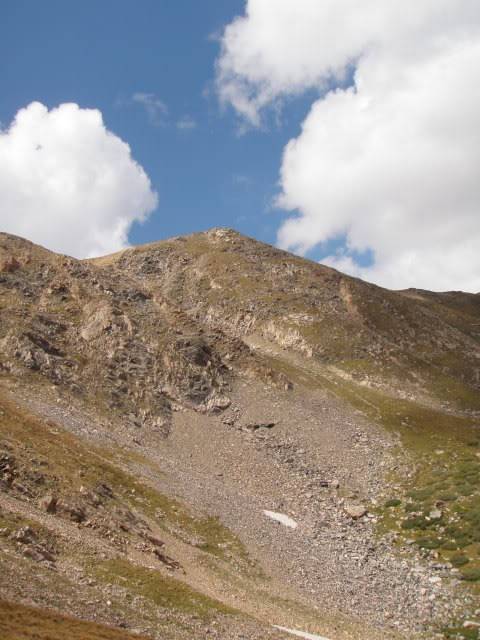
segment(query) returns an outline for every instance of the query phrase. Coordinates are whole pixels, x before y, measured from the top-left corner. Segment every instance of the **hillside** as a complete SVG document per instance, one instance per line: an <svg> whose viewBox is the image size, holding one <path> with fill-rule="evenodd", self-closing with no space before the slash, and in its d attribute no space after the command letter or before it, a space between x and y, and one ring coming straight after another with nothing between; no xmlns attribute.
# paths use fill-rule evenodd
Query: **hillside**
<svg viewBox="0 0 480 640"><path fill-rule="evenodd" d="M0 627L20 615L16 608L34 605L47 637L53 610L61 613L59 634L71 625L99 623L86 637L211 638L292 638L273 625L307 631L335 640L389 638L478 637L480 580L480 294L386 290L224 229L216 230L129 249L86 262L53 253L20 238L0 233L0 599ZM17 627L10 633L31 637Z"/></svg>

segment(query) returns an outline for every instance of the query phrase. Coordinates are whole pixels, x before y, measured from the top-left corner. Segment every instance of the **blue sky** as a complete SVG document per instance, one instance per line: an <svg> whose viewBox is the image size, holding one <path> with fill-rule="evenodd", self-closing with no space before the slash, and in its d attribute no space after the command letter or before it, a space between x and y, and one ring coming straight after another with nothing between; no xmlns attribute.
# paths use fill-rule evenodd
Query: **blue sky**
<svg viewBox="0 0 480 640"><path fill-rule="evenodd" d="M79 2L60 0L3 0L0 11L0 73L2 89L0 97L0 120L6 127L20 108L36 100L51 108L67 101L102 111L106 126L131 146L133 156L145 169L159 195L159 206L146 222L132 226L129 238L132 243L140 243L217 226L229 226L268 242L273 242L283 214L271 206L278 188L278 175L283 147L289 139L297 134L311 101L306 97L293 101L284 111L281 126L271 122L267 131L254 130L238 136L238 122L231 110L222 110L212 89L215 61L220 49L215 37L234 16L243 12L244 2L235 0L194 2L190 0L83 0ZM152 122L144 106L131 98L136 94L151 94L164 103L168 111L158 122ZM183 118L191 118L197 126L190 129L179 129L176 124Z"/></svg>
<svg viewBox="0 0 480 640"><path fill-rule="evenodd" d="M111 252L126 246L220 226L233 227L246 234L307 255L346 272L391 288L480 289L480 177L480 94L476 75L480 66L480 4L467 0L422 1L405 12L398 3L355 3L350 0L112 0L3 0L0 5L0 229L21 235L54 250L81 257ZM274 208L275 196L282 194L284 209Z"/></svg>

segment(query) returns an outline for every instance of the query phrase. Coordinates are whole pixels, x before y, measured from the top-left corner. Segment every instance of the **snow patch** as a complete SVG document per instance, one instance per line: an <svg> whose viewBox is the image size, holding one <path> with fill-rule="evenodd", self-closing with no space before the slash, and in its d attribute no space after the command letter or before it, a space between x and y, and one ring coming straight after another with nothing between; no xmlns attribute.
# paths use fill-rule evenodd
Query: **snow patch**
<svg viewBox="0 0 480 640"><path fill-rule="evenodd" d="M263 511L264 515L284 525L293 529L297 529L298 523L287 515L281 513L265 510Z"/></svg>
<svg viewBox="0 0 480 640"><path fill-rule="evenodd" d="M273 625L273 627L279 630L292 635L303 638L307 640L329 640L322 636L301 631L291 629L276 625Z"/></svg>

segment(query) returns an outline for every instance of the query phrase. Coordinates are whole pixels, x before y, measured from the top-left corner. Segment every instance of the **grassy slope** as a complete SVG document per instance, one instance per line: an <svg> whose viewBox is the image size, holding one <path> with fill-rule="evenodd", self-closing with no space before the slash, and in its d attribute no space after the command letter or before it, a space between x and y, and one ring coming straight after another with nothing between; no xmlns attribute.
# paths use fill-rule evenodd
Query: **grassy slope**
<svg viewBox="0 0 480 640"><path fill-rule="evenodd" d="M0 447L12 451L17 461L30 469L33 464L43 471L44 481L40 488L40 495L50 492L73 499L78 498L87 490L94 489L99 483L106 483L114 489L113 506L126 506L154 520L157 525L174 533L187 543L194 539L203 541L195 546L222 559L227 552L246 562L249 558L242 544L217 518L206 516L195 516L179 501L160 493L123 470L120 466L115 452L97 450L52 423L45 423L4 398L0 398Z"/></svg>
<svg viewBox="0 0 480 640"><path fill-rule="evenodd" d="M373 420L399 436L402 447L408 456L414 473L409 477L393 475L389 480L395 491L384 496L384 504L372 508L379 517L379 533L394 532L397 536L398 548L413 542L424 556L434 554L438 560L451 562L458 570L458 574L469 591L480 596L480 421L474 417L446 412L393 396L335 374L336 368L322 366L312 361L301 361L286 354L279 353L269 359L269 364L279 370L295 382L309 388L324 388L340 399L347 402ZM441 631L449 638L476 639L478 631L464 628L460 624ZM429 515L435 510L441 510L441 518L433 518Z"/></svg>
<svg viewBox="0 0 480 640"><path fill-rule="evenodd" d="M226 614L235 614L236 611L220 602L192 589L184 583L171 577L162 574L155 570L137 566L123 559L118 559L96 564L93 570L94 575L103 582L120 586L128 585L129 592L143 597L151 601L155 607L159 607L197 616L204 620L210 620L215 613Z"/></svg>
<svg viewBox="0 0 480 640"><path fill-rule="evenodd" d="M129 640L146 638L146 636L132 635L126 632L101 625L65 616L57 612L27 606L0 600L0 631L2 640L64 640L68 637L68 640Z"/></svg>
<svg viewBox="0 0 480 640"><path fill-rule="evenodd" d="M0 449L14 456L16 466L22 481L32 491L38 490L32 501L36 505L43 494L53 494L77 504L86 489L92 490L102 482L113 488L113 497L104 503L101 513L126 507L149 522L163 529L184 543L193 545L197 553L221 561L227 570L231 566L249 576L253 566L244 547L237 537L216 518L194 514L182 503L155 490L121 468L115 453L96 449L55 425L37 418L4 397L0 397ZM28 524L34 529L39 539L54 547L61 557L71 555L99 584L120 586L133 597L140 595L151 610L151 619L155 620L157 607L174 613L195 616L205 620L218 615L233 613L232 609L194 589L186 583L158 570L151 570L133 563L124 555L99 564L85 547L81 557L62 538L37 523L33 514L31 518L20 517L6 511L0 511L0 527L4 527L10 532ZM29 620L24 619L25 625L22 629L22 616L12 616L16 621L11 632L26 634L11 637L17 640L30 638ZM28 484L28 478L21 477L21 470L33 467L41 470L44 479L38 488L35 482ZM58 622L58 636L77 638L75 634L65 634L66 624ZM3 541L14 553L15 547L7 535ZM78 637L96 639L97 635L78 635ZM113 635L98 635L98 638L117 638ZM45 634L49 629L50 622L45 621ZM89 505L89 517L96 516ZM48 638L57 638L53 633Z"/></svg>

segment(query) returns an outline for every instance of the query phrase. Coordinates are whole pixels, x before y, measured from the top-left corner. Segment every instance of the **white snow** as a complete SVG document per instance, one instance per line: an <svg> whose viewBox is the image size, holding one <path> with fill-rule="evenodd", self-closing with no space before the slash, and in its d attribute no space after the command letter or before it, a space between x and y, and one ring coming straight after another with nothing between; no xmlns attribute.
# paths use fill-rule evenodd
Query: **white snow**
<svg viewBox="0 0 480 640"><path fill-rule="evenodd" d="M281 513L265 510L263 511L264 515L284 525L293 529L297 529L298 523L287 515Z"/></svg>
<svg viewBox="0 0 480 640"><path fill-rule="evenodd" d="M287 628L276 625L273 625L273 627L279 630L283 631L292 635L303 638L307 640L329 640L322 636L301 631Z"/></svg>

